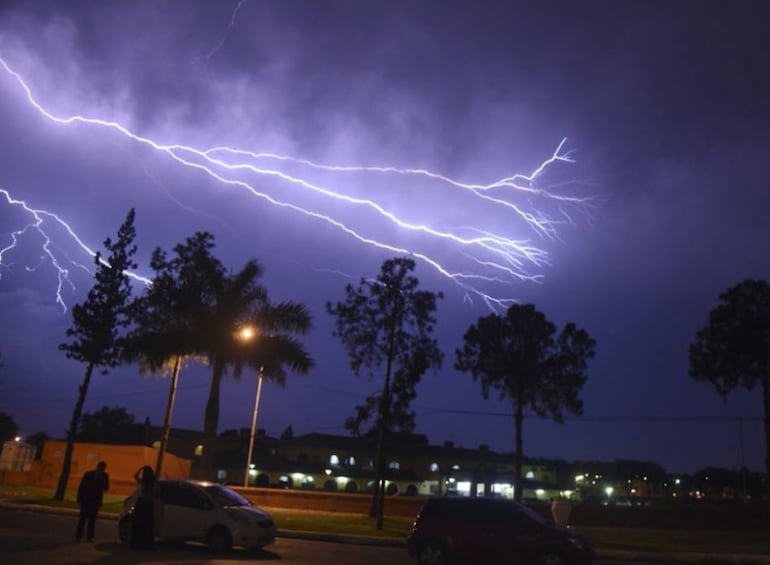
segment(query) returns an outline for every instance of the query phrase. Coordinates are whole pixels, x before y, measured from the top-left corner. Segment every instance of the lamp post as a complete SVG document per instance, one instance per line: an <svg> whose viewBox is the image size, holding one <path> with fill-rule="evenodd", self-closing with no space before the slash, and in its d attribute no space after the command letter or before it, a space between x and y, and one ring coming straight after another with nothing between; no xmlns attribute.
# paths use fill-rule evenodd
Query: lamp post
<svg viewBox="0 0 770 565"><path fill-rule="evenodd" d="M249 486L249 474L253 452L256 430L261 393L264 374L264 366L260 365L257 381L257 386L256 390L254 407L251 424L249 445L244 474L244 487ZM244 326L238 331L237 336L240 341L247 342L256 338L257 332L252 326Z"/></svg>
<svg viewBox="0 0 770 565"><path fill-rule="evenodd" d="M261 365L258 376L254 407L251 426L249 446L245 470L244 487L247 487L249 482L249 473L253 451L253 447L255 438L256 426L261 395L264 372L264 366Z"/></svg>

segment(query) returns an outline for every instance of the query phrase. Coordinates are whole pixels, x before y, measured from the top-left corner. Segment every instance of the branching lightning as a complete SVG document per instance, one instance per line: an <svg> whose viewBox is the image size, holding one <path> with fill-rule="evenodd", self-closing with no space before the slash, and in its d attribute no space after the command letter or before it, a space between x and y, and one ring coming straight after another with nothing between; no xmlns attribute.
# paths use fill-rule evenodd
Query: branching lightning
<svg viewBox="0 0 770 565"><path fill-rule="evenodd" d="M552 239L556 238L558 224L572 221L564 207L579 208L589 204L589 200L555 193L557 185L539 186L539 180L546 170L559 163L574 163L571 151L564 151L565 140L561 141L552 155L528 174L514 174L489 183L467 183L424 169L399 168L392 166L372 166L330 165L273 153L260 153L234 147L220 146L204 149L180 143L167 144L134 132L121 123L82 115L56 116L38 102L24 79L0 55L0 65L23 91L28 102L43 116L52 122L65 125L81 124L109 129L135 142L165 155L180 165L200 171L218 182L245 190L256 198L325 223L364 244L397 254L409 255L429 265L463 289L467 300L477 296L493 309L509 305L514 299L495 296L483 291L476 285L482 283L507 283L513 280L537 280L541 276L529 270L549 264L547 252L524 240L516 240L476 226L449 229L433 227L427 223L408 220L372 199L345 193L311 181L307 178L264 165L271 162L289 163L301 168L341 174L387 174L423 178L462 191L493 206L501 208L526 225L537 235ZM469 272L456 271L443 264L433 256L401 244L381 240L328 213L275 196L257 188L250 177L278 180L285 186L299 188L327 201L336 202L375 215L386 222L417 235L455 245L460 253L480 269ZM555 220L535 209L526 210L510 200L517 195L528 199L539 198L551 202L560 208L563 217ZM67 280L67 270L59 270L59 288L56 301L61 304L60 286ZM50 213L24 207L36 219ZM69 233L75 238L74 232L67 226ZM55 266L54 256L48 255Z"/></svg>
<svg viewBox="0 0 770 565"><path fill-rule="evenodd" d="M45 262L50 262L56 274L57 282L55 294L56 303L66 312L67 306L62 294L65 283L73 289L75 288L70 276L70 270L66 265L74 266L90 274L92 270L87 266L72 258L54 244L54 240L46 223L52 223L62 228L78 249L93 259L97 253L85 243L68 223L56 214L46 210L31 207L27 202L14 198L7 189L0 188L0 194L10 206L22 209L30 219L22 228L7 233L8 243L0 247L0 267L10 270L13 266L5 258L16 248L22 238L31 232L37 233L42 240L42 255L37 265L24 267L28 271L37 271ZM145 284L151 284L150 280L135 273L126 273L132 278ZM0 269L0 279L4 273ZM57 253L64 257L59 257Z"/></svg>

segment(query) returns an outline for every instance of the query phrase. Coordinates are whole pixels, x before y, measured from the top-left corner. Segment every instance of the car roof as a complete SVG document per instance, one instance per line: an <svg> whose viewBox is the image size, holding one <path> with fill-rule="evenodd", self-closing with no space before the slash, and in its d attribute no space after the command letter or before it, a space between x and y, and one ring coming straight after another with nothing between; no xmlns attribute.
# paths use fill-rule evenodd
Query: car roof
<svg viewBox="0 0 770 565"><path fill-rule="evenodd" d="M157 481L161 484L187 484L195 486L203 487L214 486L223 486L218 483L206 481L197 480L193 479L161 479Z"/></svg>

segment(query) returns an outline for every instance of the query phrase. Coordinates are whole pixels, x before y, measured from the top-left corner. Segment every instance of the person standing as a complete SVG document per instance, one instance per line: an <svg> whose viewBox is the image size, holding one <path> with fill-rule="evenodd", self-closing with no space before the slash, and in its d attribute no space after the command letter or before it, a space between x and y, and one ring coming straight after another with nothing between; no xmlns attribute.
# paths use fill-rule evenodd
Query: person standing
<svg viewBox="0 0 770 565"><path fill-rule="evenodd" d="M131 547L137 549L154 549L154 524L155 496L156 484L154 471L150 466L146 465L137 470L134 477L139 486L139 493L134 508L131 532Z"/></svg>
<svg viewBox="0 0 770 565"><path fill-rule="evenodd" d="M109 477L106 471L106 462L100 461L94 470L85 472L81 480L77 493L77 498L80 508L80 513L75 535L76 541L81 541L85 529L87 541L92 542L94 537L95 525L99 509L102 505L103 493L109 490Z"/></svg>

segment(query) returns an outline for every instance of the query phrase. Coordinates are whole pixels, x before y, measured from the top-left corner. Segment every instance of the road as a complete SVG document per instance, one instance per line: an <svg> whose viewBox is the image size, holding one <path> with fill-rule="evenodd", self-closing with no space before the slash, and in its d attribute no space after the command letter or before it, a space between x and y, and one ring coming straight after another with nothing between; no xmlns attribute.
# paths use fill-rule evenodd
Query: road
<svg viewBox="0 0 770 565"><path fill-rule="evenodd" d="M328 565L365 563L369 565L407 564L411 562L403 548L374 547L280 538L265 551L249 552L237 549L226 555L218 556L211 554L205 546L193 544L169 545L161 544L154 551L146 552L135 551L120 544L117 538L117 522L113 520L101 520L97 521L95 543L74 543L75 517L69 516L0 509L0 563L7 564L116 564L190 564L211 565L223 563L246 562L264 563L279 562L283 565L313 564Z"/></svg>
<svg viewBox="0 0 770 565"><path fill-rule="evenodd" d="M156 565L172 565L181 563L197 565L213 565L242 562L257 563L279 562L283 565L335 565L346 564L387 565L416 564L408 558L404 548L381 547L281 538L266 550L255 552L235 550L227 555L213 556L205 546L194 544L172 545L159 545L154 551L144 552L132 550L120 544L117 538L117 523L113 520L98 520L95 543L74 543L76 517L18 510L0 509L0 563L7 564L37 565L42 563L61 565L90 564L119 565L137 564ZM641 560L596 560L597 565L666 565L682 561Z"/></svg>

